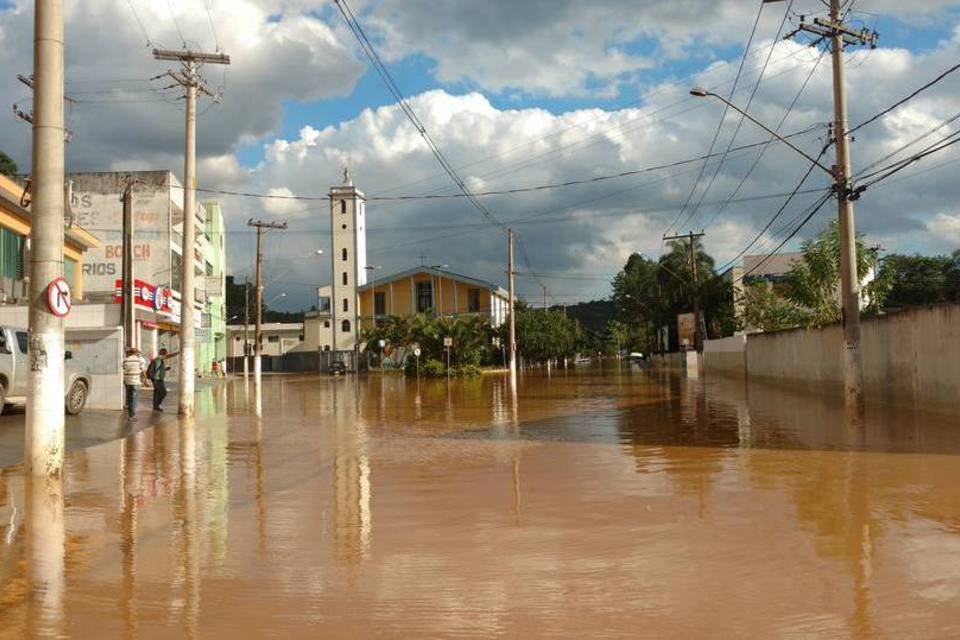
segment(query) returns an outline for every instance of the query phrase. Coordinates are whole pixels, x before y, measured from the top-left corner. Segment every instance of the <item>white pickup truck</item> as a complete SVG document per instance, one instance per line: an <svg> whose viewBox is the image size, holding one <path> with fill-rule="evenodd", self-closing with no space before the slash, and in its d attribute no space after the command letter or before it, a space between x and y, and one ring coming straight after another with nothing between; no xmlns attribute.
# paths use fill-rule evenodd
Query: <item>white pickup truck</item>
<svg viewBox="0 0 960 640"><path fill-rule="evenodd" d="M13 327L0 327L0 409L14 401L25 401L29 364L27 359L28 333L26 329ZM72 354L69 350L65 352L66 365L65 370L66 393L65 398L65 412L72 415L79 414L85 407L91 387L91 380L87 375L73 371L71 365Z"/></svg>

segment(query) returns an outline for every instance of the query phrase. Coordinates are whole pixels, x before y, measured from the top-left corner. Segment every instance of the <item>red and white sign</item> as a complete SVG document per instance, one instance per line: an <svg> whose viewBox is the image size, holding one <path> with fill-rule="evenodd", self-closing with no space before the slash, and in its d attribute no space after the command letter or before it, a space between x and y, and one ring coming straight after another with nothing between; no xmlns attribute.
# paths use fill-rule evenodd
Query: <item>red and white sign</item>
<svg viewBox="0 0 960 640"><path fill-rule="evenodd" d="M65 317L70 311L72 304L71 294L69 285L64 278L58 277L51 281L47 288L47 297L48 307L51 313L61 318Z"/></svg>
<svg viewBox="0 0 960 640"><path fill-rule="evenodd" d="M171 293L169 289L163 289L152 285L139 279L134 279L134 301L136 306L152 311L167 313L171 313ZM123 284L122 279L115 280L115 302L120 303L123 298Z"/></svg>

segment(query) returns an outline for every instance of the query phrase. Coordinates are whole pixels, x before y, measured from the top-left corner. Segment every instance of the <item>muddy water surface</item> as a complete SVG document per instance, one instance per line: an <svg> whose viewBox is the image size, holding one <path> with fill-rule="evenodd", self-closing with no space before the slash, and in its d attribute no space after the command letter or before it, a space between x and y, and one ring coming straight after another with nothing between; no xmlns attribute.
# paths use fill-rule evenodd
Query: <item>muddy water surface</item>
<svg viewBox="0 0 960 640"><path fill-rule="evenodd" d="M0 473L0 637L59 636L108 638L215 637L959 637L960 627L960 423L957 417L871 408L865 449L849 447L841 406L800 393L729 382L700 382L626 368L522 376L516 402L500 376L453 383L276 376L264 382L262 419L253 416L253 388L236 379L202 391L194 421L144 413L129 436L70 453L62 484L24 480L19 465Z"/></svg>

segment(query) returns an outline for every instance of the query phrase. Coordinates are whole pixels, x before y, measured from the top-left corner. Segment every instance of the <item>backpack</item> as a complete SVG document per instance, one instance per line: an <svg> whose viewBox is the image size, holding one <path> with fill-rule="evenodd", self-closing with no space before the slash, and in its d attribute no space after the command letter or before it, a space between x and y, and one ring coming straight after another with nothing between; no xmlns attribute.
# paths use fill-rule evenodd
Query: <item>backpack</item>
<svg viewBox="0 0 960 640"><path fill-rule="evenodd" d="M154 358L150 363L146 371L146 376L148 379L153 380L157 373L159 368L158 363L161 360L158 358Z"/></svg>

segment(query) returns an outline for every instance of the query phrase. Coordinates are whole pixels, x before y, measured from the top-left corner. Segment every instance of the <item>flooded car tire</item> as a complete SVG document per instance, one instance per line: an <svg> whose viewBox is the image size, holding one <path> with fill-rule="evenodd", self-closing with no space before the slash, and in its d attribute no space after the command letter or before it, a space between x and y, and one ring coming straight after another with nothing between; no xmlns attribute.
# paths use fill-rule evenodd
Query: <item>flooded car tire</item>
<svg viewBox="0 0 960 640"><path fill-rule="evenodd" d="M76 380L71 386L67 395L65 406L66 412L70 415L77 415L83 411L87 400L89 390L87 385L84 381Z"/></svg>

